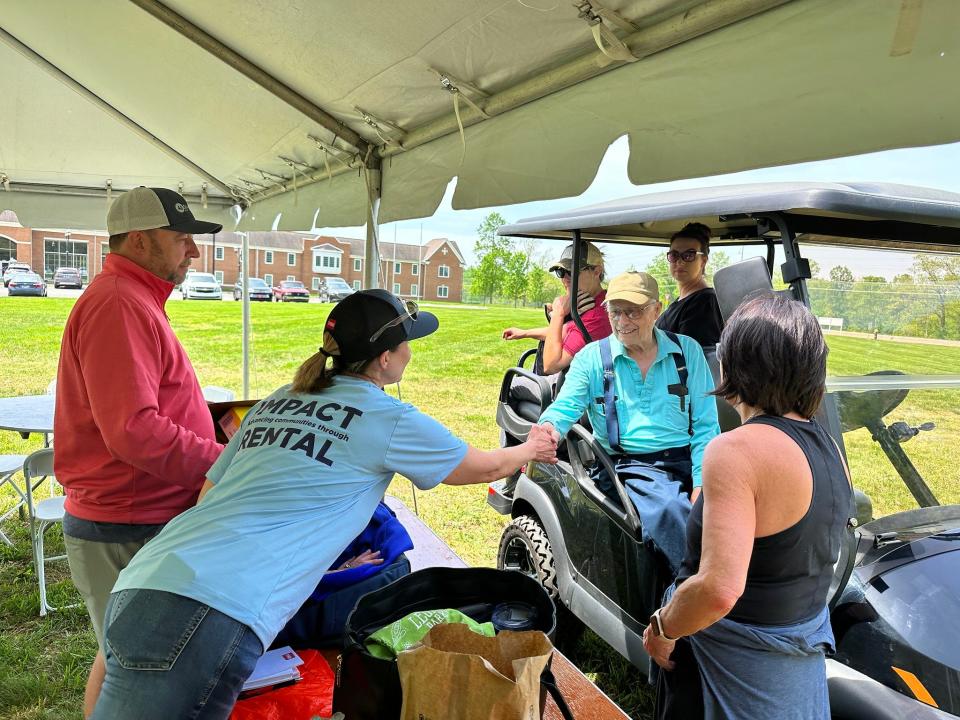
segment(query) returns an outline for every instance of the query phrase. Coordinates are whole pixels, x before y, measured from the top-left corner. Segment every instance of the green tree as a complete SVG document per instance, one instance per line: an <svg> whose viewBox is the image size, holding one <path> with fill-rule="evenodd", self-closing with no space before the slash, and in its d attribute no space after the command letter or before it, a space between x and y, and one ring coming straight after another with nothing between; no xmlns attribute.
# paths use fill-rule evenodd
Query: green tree
<svg viewBox="0 0 960 720"><path fill-rule="evenodd" d="M705 272L706 281L712 285L714 273L718 270L730 265L733 262L728 253L722 250L715 250L710 253L709 260L706 267Z"/></svg>
<svg viewBox="0 0 960 720"><path fill-rule="evenodd" d="M935 335L942 338L947 336L947 305L952 301L956 301L960 296L960 257L952 256L928 255L917 255L911 267L911 272L916 283L926 285L926 289L935 297L936 303L935 314L937 323Z"/></svg>
<svg viewBox="0 0 960 720"><path fill-rule="evenodd" d="M829 279L835 283L854 283L854 277L852 271L845 266L834 266L829 272Z"/></svg>
<svg viewBox="0 0 960 720"><path fill-rule="evenodd" d="M513 299L515 308L520 301L525 300L527 289L527 276L530 266L529 255L521 250L508 253L505 257L504 268L503 295L508 299Z"/></svg>
<svg viewBox="0 0 960 720"><path fill-rule="evenodd" d="M490 302L502 291L506 278L506 264L513 248L510 238L497 236L496 230L507 222L499 213L494 212L487 215L477 229L477 239L474 247L477 263L471 274L470 290L473 294Z"/></svg>
<svg viewBox="0 0 960 720"><path fill-rule="evenodd" d="M669 264L664 253L659 253L647 265L644 270L655 278L658 282L662 303L667 304L678 298L678 286L676 280L670 275Z"/></svg>

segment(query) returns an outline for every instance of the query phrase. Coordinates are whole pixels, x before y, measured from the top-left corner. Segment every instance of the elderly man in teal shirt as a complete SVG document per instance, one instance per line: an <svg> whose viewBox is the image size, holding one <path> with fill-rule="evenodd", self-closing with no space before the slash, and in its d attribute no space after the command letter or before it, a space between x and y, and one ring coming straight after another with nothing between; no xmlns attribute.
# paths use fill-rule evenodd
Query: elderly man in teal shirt
<svg viewBox="0 0 960 720"><path fill-rule="evenodd" d="M574 357L557 398L542 414L539 423L550 426L564 436L586 411L598 442L610 453L643 522L645 536L654 541L675 569L683 555L683 531L691 500L700 493L702 457L709 441L719 433L713 378L700 344L688 337L665 332L654 326L662 308L657 281L650 274L630 271L613 278L607 291L606 304L614 335L590 344ZM606 474L598 466L593 476L599 488L616 498ZM605 364L610 370L605 385Z"/></svg>

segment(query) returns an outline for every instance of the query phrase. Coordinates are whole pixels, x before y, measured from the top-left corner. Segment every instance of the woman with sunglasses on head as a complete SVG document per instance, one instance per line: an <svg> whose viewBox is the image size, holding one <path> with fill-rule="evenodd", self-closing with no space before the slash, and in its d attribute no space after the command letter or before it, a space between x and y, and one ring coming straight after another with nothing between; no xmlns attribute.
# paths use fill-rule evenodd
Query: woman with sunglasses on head
<svg viewBox="0 0 960 720"><path fill-rule="evenodd" d="M502 337L507 340L524 339L533 339L543 342L542 357L543 375L551 375L566 369L573 358L588 342L577 324L570 316L572 284L573 244L569 244L563 251L560 258L550 268L561 280L565 293L555 299L550 308L550 324L546 327L529 329L509 328L503 331ZM604 259L598 248L587 241L583 246L578 281L577 311L592 341L611 335L611 326L602 305L606 296L601 284L604 277Z"/></svg>
<svg viewBox="0 0 960 720"><path fill-rule="evenodd" d="M399 382L411 357L409 341L434 333L438 326L436 317L380 289L357 292L337 304L326 321L321 349L298 368L293 384L281 388L252 408L208 475L197 505L173 519L132 561L115 584L105 615L106 678L92 718L228 718L242 686L259 658L347 546L365 528L396 472L410 478L419 488L489 482L509 475L528 461L555 462L556 438L548 429L535 427L524 444L488 452L472 448L435 420L384 392L383 386Z"/></svg>
<svg viewBox="0 0 960 720"><path fill-rule="evenodd" d="M693 338L704 348L712 348L718 341L724 324L715 291L706 284L705 269L709 257L710 229L701 223L689 223L672 236L667 257L672 277L678 282L680 297L669 305L657 321L657 327Z"/></svg>

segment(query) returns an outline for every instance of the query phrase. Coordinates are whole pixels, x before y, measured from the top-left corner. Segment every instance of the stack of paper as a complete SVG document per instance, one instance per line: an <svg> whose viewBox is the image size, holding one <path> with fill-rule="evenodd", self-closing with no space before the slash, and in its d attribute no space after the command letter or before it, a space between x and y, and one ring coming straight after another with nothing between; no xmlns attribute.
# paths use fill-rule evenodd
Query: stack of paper
<svg viewBox="0 0 960 720"><path fill-rule="evenodd" d="M265 653L259 659L252 673L242 687L242 692L297 680L301 677L297 666L303 664L303 660L288 645Z"/></svg>

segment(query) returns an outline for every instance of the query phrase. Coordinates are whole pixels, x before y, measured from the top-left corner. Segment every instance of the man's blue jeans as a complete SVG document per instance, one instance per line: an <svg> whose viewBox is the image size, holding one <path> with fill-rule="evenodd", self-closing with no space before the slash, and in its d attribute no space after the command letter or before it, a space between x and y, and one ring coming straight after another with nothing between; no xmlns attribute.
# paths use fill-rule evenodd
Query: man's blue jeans
<svg viewBox="0 0 960 720"><path fill-rule="evenodd" d="M111 595L105 616L105 641L106 677L92 719L97 720L172 720L176 719L209 720L228 718L243 685L263 652L261 642L249 627L208 606L191 599L170 593L151 590L124 590Z"/></svg>

